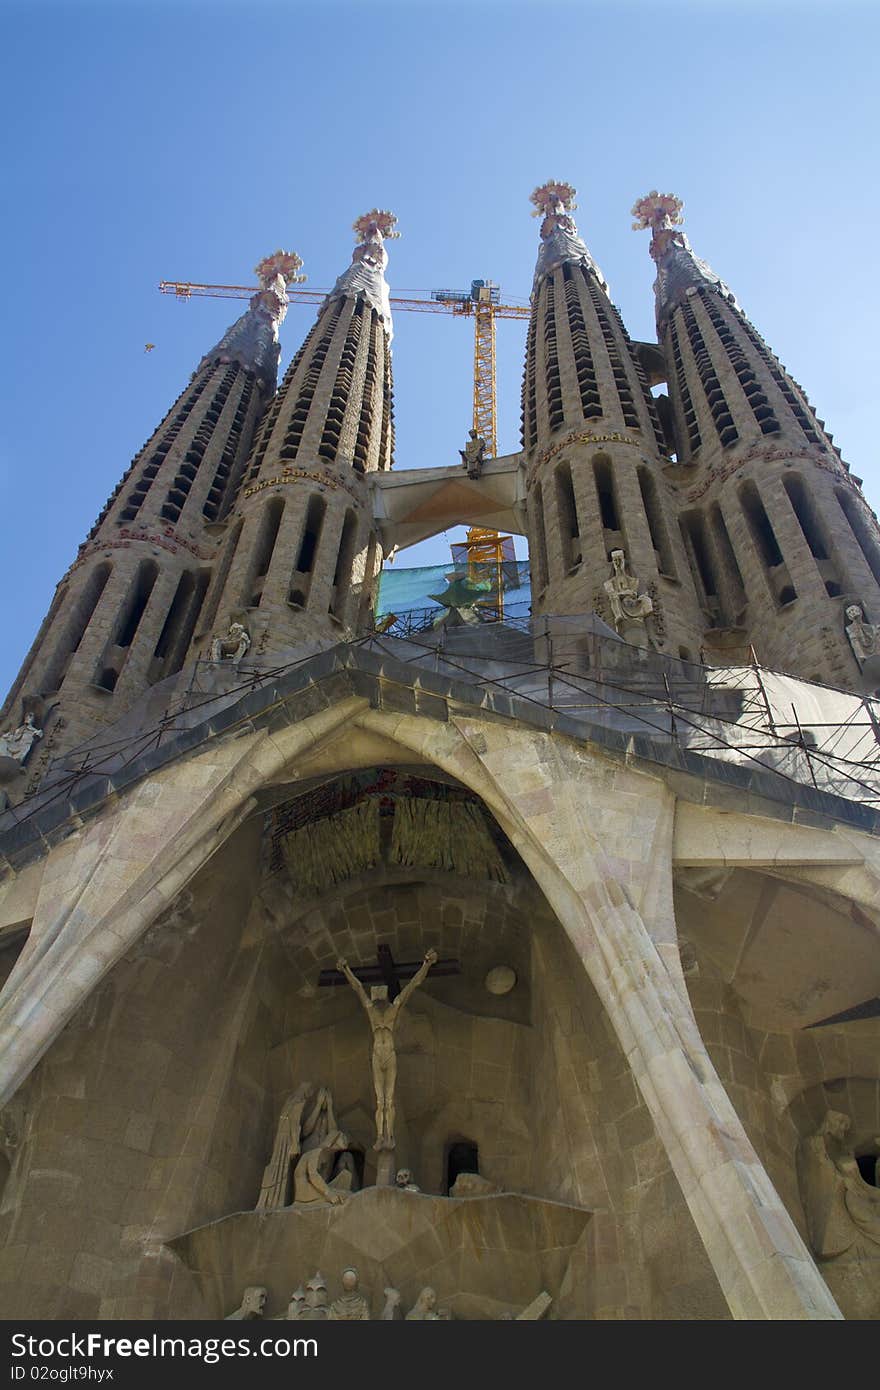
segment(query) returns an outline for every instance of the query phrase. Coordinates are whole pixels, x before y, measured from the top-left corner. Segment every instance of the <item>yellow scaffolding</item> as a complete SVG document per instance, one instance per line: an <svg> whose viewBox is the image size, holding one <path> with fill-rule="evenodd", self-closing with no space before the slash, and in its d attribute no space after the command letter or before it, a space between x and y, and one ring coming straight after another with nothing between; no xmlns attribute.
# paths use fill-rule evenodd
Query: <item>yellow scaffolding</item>
<svg viewBox="0 0 880 1390"><path fill-rule="evenodd" d="M480 609L486 621L499 621L503 620L505 583L504 562L515 562L515 551L512 537L487 528L470 527L465 541L452 544L451 548L453 561L457 570L466 567L467 577L473 581L491 579L492 588L484 599L477 600L474 606Z"/></svg>

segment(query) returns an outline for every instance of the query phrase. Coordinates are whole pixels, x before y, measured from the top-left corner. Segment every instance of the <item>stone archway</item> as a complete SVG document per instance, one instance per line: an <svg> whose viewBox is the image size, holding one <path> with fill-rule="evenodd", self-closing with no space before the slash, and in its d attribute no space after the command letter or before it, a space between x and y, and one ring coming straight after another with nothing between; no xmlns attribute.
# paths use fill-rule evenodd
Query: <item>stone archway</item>
<svg viewBox="0 0 880 1390"><path fill-rule="evenodd" d="M41 885L30 942L11 978L0 1018L7 1054L6 1086L14 1090L93 986L251 811L258 793L284 777L292 765L301 775L352 766L354 743L397 748L397 758L434 764L482 797L533 875L567 934L610 1018L735 1317L835 1317L836 1309L750 1144L714 1070L693 1019L682 977L672 907L671 862L674 798L660 779L549 733L456 713L448 722L369 708L367 700L349 696L292 726L237 738L170 766L133 789L113 808L52 851Z"/></svg>

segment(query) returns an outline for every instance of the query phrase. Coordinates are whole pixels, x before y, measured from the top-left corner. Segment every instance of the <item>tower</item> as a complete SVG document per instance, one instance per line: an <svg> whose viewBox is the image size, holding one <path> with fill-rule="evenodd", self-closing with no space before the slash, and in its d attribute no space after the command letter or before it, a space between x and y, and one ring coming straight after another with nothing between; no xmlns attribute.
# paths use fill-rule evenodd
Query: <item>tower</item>
<svg viewBox="0 0 880 1390"><path fill-rule="evenodd" d="M277 251L255 267L261 286L244 313L202 359L191 380L127 470L57 588L54 600L4 706L4 717L14 719L19 703L36 710L47 736L28 766L28 789L33 791L52 753L54 757L117 721L148 689L180 671L199 621L214 565L218 536L238 487L256 425L274 392L280 351L277 331L287 311L286 285L296 279L301 260L296 254Z"/></svg>
<svg viewBox="0 0 880 1390"><path fill-rule="evenodd" d="M374 208L353 223L357 241L350 267L341 275L320 310L317 320L292 362L255 439L235 513L219 559L215 587L218 604L216 624L222 627L239 615L250 630L252 658L287 651L305 640L331 644L362 629L371 614L374 587L383 556L373 527L368 475L391 467L393 451L391 348L392 330L384 238L399 236L392 213Z"/></svg>
<svg viewBox="0 0 880 1390"><path fill-rule="evenodd" d="M597 608L628 640L653 644L675 655L696 656L703 621L675 521L676 495L663 473L669 463L666 441L637 348L628 335L600 270L577 231L572 215L575 189L553 180L536 189L531 198L542 221L527 340L522 415L534 612L542 614L586 614ZM650 622L609 611L604 592L618 550L650 600Z"/></svg>
<svg viewBox="0 0 880 1390"><path fill-rule="evenodd" d="M701 641L710 659L724 661L728 645L753 644L761 661L807 678L855 689L875 689L877 681L858 659L846 633L847 609L857 605L869 620L880 618L880 532L859 486L805 394L774 355L720 278L695 254L680 227L682 203L677 197L654 191L634 204L635 228L651 228L650 251L658 269L655 287L658 340L666 359L673 415L680 494L679 525L702 608L711 617Z"/></svg>

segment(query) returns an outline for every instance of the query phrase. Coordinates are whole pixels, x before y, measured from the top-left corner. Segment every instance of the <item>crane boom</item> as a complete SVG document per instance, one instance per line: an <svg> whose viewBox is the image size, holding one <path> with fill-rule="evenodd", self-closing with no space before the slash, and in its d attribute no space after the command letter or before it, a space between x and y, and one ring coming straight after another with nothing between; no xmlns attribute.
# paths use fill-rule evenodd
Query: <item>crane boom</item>
<svg viewBox="0 0 880 1390"><path fill-rule="evenodd" d="M160 281L158 288L162 294L173 294L182 301L195 297L210 297L228 299L247 300L260 291L258 286L217 285L192 282ZM452 312L467 313L471 310L427 299L415 299L392 297L390 301L395 309L405 311L447 313ZM291 303L322 304L331 290L314 288L310 290L298 289L287 289L287 296Z"/></svg>
<svg viewBox="0 0 880 1390"><path fill-rule="evenodd" d="M527 318L531 311L528 305L511 305L498 302L500 291L492 282L474 280L469 292L435 291L430 299L391 297L390 302L395 311L449 314L474 317L474 356L473 427L486 441L485 457L490 458L497 456L495 318ZM159 285L160 293L175 295L180 301L198 297L246 300L259 292L259 286L223 285L162 280ZM322 304L331 290L313 289L287 289L288 299L293 303Z"/></svg>

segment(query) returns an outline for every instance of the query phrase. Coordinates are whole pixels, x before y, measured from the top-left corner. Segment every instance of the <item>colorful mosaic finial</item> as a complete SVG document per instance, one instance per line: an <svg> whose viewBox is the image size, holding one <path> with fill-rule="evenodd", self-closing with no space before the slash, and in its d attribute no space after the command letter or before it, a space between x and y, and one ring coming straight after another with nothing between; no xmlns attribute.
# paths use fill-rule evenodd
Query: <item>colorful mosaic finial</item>
<svg viewBox="0 0 880 1390"><path fill-rule="evenodd" d="M576 208L576 189L568 182L554 179L547 181L533 190L529 198L535 209L531 216L542 217L540 229L541 244L537 261L533 291L544 276L562 264L569 263L581 264L592 270L601 285L608 290L603 276L580 236L575 222L571 214Z"/></svg>
<svg viewBox="0 0 880 1390"><path fill-rule="evenodd" d="M549 180L535 189L530 196L530 201L536 206L532 216L546 216L574 211L577 207L575 200L576 190L568 181Z"/></svg>
<svg viewBox="0 0 880 1390"><path fill-rule="evenodd" d="M303 283L307 277L298 273L303 263L301 258L295 253L279 249L262 259L255 268L255 273L264 289L270 288L279 275L286 284Z"/></svg>
<svg viewBox="0 0 880 1390"><path fill-rule="evenodd" d="M248 309L227 331L213 350L203 360L203 364L215 358L224 363L237 362L256 374L267 389L274 391L280 354L279 329L286 315L289 303L286 287L291 284L304 282L306 276L298 273L303 261L296 253L278 249L261 260L254 268L260 287L251 297Z"/></svg>
<svg viewBox="0 0 880 1390"><path fill-rule="evenodd" d="M685 233L677 229L682 225L683 201L675 195L653 190L635 202L631 211L634 218L632 225L634 230L650 229L652 234L649 251L658 268L655 288L658 322L668 314L682 298L696 289L711 286L732 303L736 304L733 294L706 262L696 256Z"/></svg>
<svg viewBox="0 0 880 1390"><path fill-rule="evenodd" d="M330 296L331 299L343 295L361 295L380 314L390 341L392 330L389 290L383 274L389 259L383 240L399 238L400 234L396 229L397 217L390 210L374 208L357 218L352 225L356 238L356 245L352 253L352 263L338 279Z"/></svg>
<svg viewBox="0 0 880 1390"><path fill-rule="evenodd" d="M361 243L369 241L377 235L382 238L391 239L399 238L400 232L394 230L398 218L389 210L375 208L356 219L352 226Z"/></svg>
<svg viewBox="0 0 880 1390"><path fill-rule="evenodd" d="M670 229L675 226L682 225L683 219L680 215L684 204L676 195L653 190L635 203L631 211L635 219L632 224L633 231L650 228L655 231Z"/></svg>

